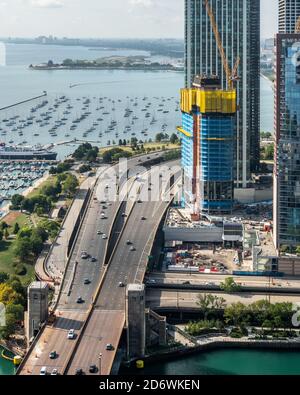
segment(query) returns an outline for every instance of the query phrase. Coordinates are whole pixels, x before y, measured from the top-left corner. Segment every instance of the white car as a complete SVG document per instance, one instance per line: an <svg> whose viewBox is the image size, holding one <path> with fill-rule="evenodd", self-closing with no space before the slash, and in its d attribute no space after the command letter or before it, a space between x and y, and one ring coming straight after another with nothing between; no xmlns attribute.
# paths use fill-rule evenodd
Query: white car
<svg viewBox="0 0 300 395"><path fill-rule="evenodd" d="M107 240L107 238L108 238L106 234L105 233L102 237L103 240Z"/></svg>
<svg viewBox="0 0 300 395"><path fill-rule="evenodd" d="M46 376L47 374L47 368L46 367L42 367L40 371L40 376Z"/></svg>
<svg viewBox="0 0 300 395"><path fill-rule="evenodd" d="M57 369L53 369L51 373L51 376L57 376L58 374L58 370Z"/></svg>
<svg viewBox="0 0 300 395"><path fill-rule="evenodd" d="M70 340L73 340L75 337L75 331L76 330L73 329L69 330L67 338Z"/></svg>

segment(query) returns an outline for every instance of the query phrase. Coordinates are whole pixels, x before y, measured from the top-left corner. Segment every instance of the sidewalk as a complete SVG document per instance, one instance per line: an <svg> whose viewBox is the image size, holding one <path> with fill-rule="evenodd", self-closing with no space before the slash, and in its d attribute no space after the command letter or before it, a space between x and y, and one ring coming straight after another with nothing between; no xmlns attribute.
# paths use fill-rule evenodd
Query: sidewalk
<svg viewBox="0 0 300 395"><path fill-rule="evenodd" d="M54 283L54 281L59 282L62 280L67 262L67 254L68 242L79 214L82 207L89 188L91 188L95 182L95 177L84 180L69 210L59 234L53 245L44 251L38 259L36 265L35 269L38 276L45 281ZM50 253L48 256L49 249Z"/></svg>

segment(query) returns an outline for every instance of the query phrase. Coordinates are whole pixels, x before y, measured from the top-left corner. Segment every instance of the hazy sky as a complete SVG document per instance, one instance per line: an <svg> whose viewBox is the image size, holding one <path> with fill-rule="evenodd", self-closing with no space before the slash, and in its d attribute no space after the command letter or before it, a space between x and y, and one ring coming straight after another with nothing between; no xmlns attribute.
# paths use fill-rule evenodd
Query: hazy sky
<svg viewBox="0 0 300 395"><path fill-rule="evenodd" d="M0 36L27 37L53 34L57 36L80 37L183 37L183 0L0 0ZM262 0L262 37L272 36L276 30L277 24L277 0Z"/></svg>

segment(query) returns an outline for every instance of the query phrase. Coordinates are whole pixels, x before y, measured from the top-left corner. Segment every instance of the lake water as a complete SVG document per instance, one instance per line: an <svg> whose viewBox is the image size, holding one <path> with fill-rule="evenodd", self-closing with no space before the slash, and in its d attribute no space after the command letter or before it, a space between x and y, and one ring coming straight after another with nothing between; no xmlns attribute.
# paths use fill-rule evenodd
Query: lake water
<svg viewBox="0 0 300 395"><path fill-rule="evenodd" d="M44 91L48 92L47 105L37 112L32 125L24 126L32 107L40 103L40 100L6 110L0 112L0 120L20 115L15 125L9 126L5 123L0 123L0 140L6 143L21 144L56 144L76 138L89 140L100 146L105 146L123 139L130 140L132 136L144 141L154 137L158 132L165 131L172 134L180 123L180 113L178 109L179 91L184 82L184 73L168 72L118 71L83 70L69 71L65 70L55 71L45 71L31 70L27 67L32 63L35 64L51 60L59 62L66 58L79 59L94 59L99 57L115 55L147 55L147 52L133 51L89 50L89 48L79 47L8 44L7 49L7 67L0 67L0 108L40 94ZM273 128L273 96L271 84L262 78L262 113L261 120L262 130L270 132ZM43 113L47 112L61 96L67 96L68 102L60 104L51 114L51 119L45 125L37 123ZM86 97L90 100L86 111L91 113L76 129L70 130L73 121L82 114ZM58 153L60 159L74 151L74 145L59 145L54 148ZM49 129L61 121L62 123L55 131L56 135L49 135ZM115 129L108 129L112 121L116 122ZM128 117L124 117L126 108L132 111ZM67 105L71 106L69 114L65 114ZM18 125L23 128L19 134ZM66 118L65 122L60 120ZM152 123L154 117L156 121Z"/></svg>
<svg viewBox="0 0 300 395"><path fill-rule="evenodd" d="M166 362L150 364L146 362L145 369L141 371L123 368L120 374L159 375L300 375L300 352L259 350L238 350L221 350L197 354L177 360L173 360Z"/></svg>

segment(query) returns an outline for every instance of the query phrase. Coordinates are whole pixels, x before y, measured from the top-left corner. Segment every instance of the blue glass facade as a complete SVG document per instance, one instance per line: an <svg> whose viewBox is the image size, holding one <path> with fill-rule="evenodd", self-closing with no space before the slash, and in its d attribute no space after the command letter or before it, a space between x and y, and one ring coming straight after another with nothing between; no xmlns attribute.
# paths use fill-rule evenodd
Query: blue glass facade
<svg viewBox="0 0 300 395"><path fill-rule="evenodd" d="M199 162L197 165L199 168L200 194L201 198L200 207L202 211L209 212L227 212L232 210L233 206L234 161L233 142L235 131L235 124L233 116L223 116L219 114L209 115L197 113L198 117L194 118L194 114L189 114L182 112L182 128L184 132L182 135L182 166L184 174L184 194L182 202L184 206L191 206L194 198L193 193L194 153L194 119L199 120L199 124L196 129L200 130L199 143Z"/></svg>
<svg viewBox="0 0 300 395"><path fill-rule="evenodd" d="M276 138L276 157L275 180L275 213L274 213L276 240L278 249L283 245L295 246L300 245L300 35L289 35L283 34L277 36L277 72L276 83L277 105L276 113L277 117Z"/></svg>

